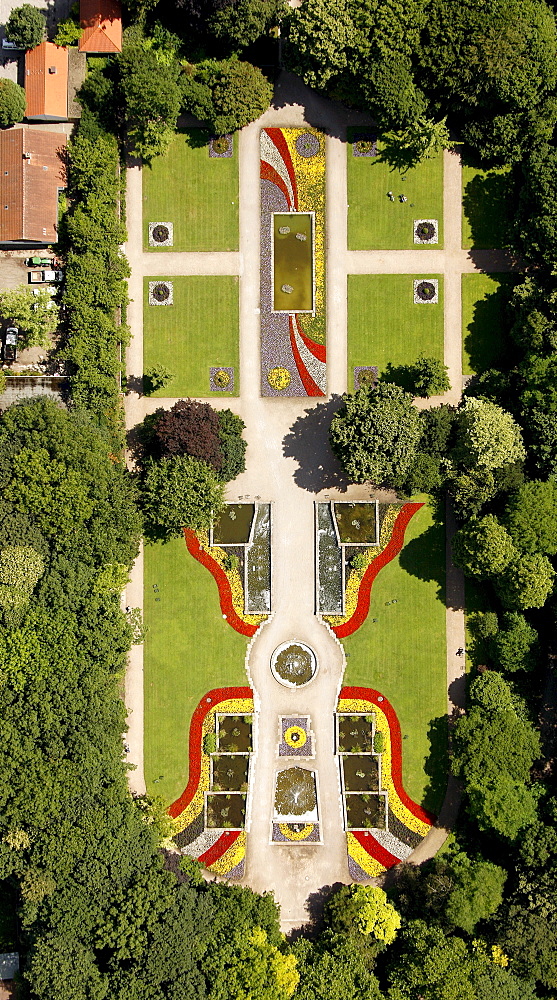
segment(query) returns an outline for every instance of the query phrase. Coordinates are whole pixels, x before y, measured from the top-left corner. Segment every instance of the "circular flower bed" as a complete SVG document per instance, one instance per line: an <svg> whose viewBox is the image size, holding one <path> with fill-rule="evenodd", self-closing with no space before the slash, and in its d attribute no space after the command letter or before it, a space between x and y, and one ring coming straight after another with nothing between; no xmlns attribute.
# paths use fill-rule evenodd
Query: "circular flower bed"
<svg viewBox="0 0 557 1000"><path fill-rule="evenodd" d="M279 826L280 831L285 838L292 841L305 840L312 832L314 830L315 824L311 823L307 824L294 823L296 824L287 824L281 823Z"/></svg>
<svg viewBox="0 0 557 1000"><path fill-rule="evenodd" d="M316 135L309 132L305 132L297 137L295 144L296 151L301 156L305 158L309 158L318 154L320 150L320 142Z"/></svg>
<svg viewBox="0 0 557 1000"><path fill-rule="evenodd" d="M209 157L231 157L233 152L233 139L231 134L210 139L209 144Z"/></svg>
<svg viewBox="0 0 557 1000"><path fill-rule="evenodd" d="M220 388L224 389L230 384L231 378L230 373L223 369L219 369L218 371L214 373L213 378L214 383Z"/></svg>
<svg viewBox="0 0 557 1000"><path fill-rule="evenodd" d="M152 297L158 302L164 302L168 300L170 296L170 289L167 283L164 282L160 282L155 284L151 291Z"/></svg>
<svg viewBox="0 0 557 1000"><path fill-rule="evenodd" d="M280 645L273 653L271 659L271 671L278 681L286 686L295 687L307 684L315 675L317 668L317 661L314 652L305 644L298 642L290 642ZM295 726L291 729L303 732L300 727ZM301 745L298 743L289 745Z"/></svg>
<svg viewBox="0 0 557 1000"><path fill-rule="evenodd" d="M294 725L285 730L284 737L284 741L288 746L297 748L302 747L306 744L307 740L306 732L299 726Z"/></svg>
<svg viewBox="0 0 557 1000"><path fill-rule="evenodd" d="M267 375L267 379L269 386L277 391L285 390L289 386L291 379L290 372L285 367L277 366L269 371Z"/></svg>
<svg viewBox="0 0 557 1000"><path fill-rule="evenodd" d="M167 226L159 224L153 228L152 233L152 237L155 242L160 243L166 242L169 238L170 234Z"/></svg>
<svg viewBox="0 0 557 1000"><path fill-rule="evenodd" d="M430 281L425 280L418 283L415 290L417 297L424 301L431 301L435 297L436 291L434 284Z"/></svg>
<svg viewBox="0 0 557 1000"><path fill-rule="evenodd" d="M431 221L420 221L415 228L415 237L421 242L430 242L436 235L436 227Z"/></svg>

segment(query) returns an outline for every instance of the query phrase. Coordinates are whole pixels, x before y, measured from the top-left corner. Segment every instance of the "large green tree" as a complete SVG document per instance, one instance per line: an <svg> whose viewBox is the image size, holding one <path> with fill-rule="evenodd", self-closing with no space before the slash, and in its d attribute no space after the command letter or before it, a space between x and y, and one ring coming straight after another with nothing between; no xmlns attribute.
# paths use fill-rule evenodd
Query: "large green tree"
<svg viewBox="0 0 557 1000"><path fill-rule="evenodd" d="M20 49L31 49L37 46L43 39L46 25L44 13L38 8L27 3L19 7L13 8L6 23L6 35L8 39L16 44Z"/></svg>
<svg viewBox="0 0 557 1000"><path fill-rule="evenodd" d="M342 406L332 419L330 430L330 440L332 449L341 462L348 477L355 482L392 483L398 481L406 475L414 459L421 432L420 418L410 395L397 386L389 383L380 383L372 387L363 387L353 394L344 394Z"/></svg>
<svg viewBox="0 0 557 1000"><path fill-rule="evenodd" d="M58 307L49 290L42 288L33 290L27 286L22 285L16 288L0 291L0 317L19 327L22 347L39 346L45 348L50 345L50 335L57 329L59 316Z"/></svg>
<svg viewBox="0 0 557 1000"><path fill-rule="evenodd" d="M522 551L531 553L540 552L548 556L557 555L557 482L552 479L544 482L530 481L523 484L517 492L510 497L505 510L504 522L517 548Z"/></svg>
<svg viewBox="0 0 557 1000"><path fill-rule="evenodd" d="M148 162L156 156L165 152L174 134L181 104L180 67L176 60L166 64L160 61L153 50L144 46L140 40L135 40L125 46L119 59L122 91L125 103L128 141L133 154Z"/></svg>
<svg viewBox="0 0 557 1000"><path fill-rule="evenodd" d="M178 455L158 461L147 459L142 480L142 504L148 531L158 537L179 536L184 528L208 528L214 515L219 513L224 503L224 486L215 473L204 461L185 455Z"/></svg>
<svg viewBox="0 0 557 1000"><path fill-rule="evenodd" d="M480 467L487 470L495 470L525 457L525 451L520 430L511 415L496 404L483 399L468 398L458 411L456 420L457 444L454 452L455 458L464 468Z"/></svg>
<svg viewBox="0 0 557 1000"><path fill-rule="evenodd" d="M290 9L284 0L237 0L235 2L219 8L209 18L208 25L210 33L224 44L229 51L240 52L245 48L270 31Z"/></svg>
<svg viewBox="0 0 557 1000"><path fill-rule="evenodd" d="M2 79L0 82L0 126L10 126L17 122L22 121L25 116L26 104L26 98L24 89L14 82L8 79Z"/></svg>
<svg viewBox="0 0 557 1000"><path fill-rule="evenodd" d="M555 577L555 570L547 557L539 553L525 553L511 560L502 574L496 581L496 589L504 606L510 609L527 610L533 608L542 608L553 589Z"/></svg>
<svg viewBox="0 0 557 1000"><path fill-rule="evenodd" d="M273 88L260 69L247 62L233 58L219 62L210 59L188 68L182 83L182 102L185 109L207 123L216 136L233 132L247 125L259 117L268 108L272 98Z"/></svg>
<svg viewBox="0 0 557 1000"><path fill-rule="evenodd" d="M481 830L493 829L512 840L516 838L520 830L534 821L536 815L533 794L527 786L531 767L540 750L539 737L524 715L524 707L518 709L510 687L499 674L488 672L475 679L470 686L469 698L470 706L466 715L457 722L454 733L453 772L465 780L470 802L470 810Z"/></svg>
<svg viewBox="0 0 557 1000"><path fill-rule="evenodd" d="M454 563L468 575L481 579L497 576L503 572L517 553L511 537L506 530L492 514L479 519L471 518L455 535L452 542Z"/></svg>

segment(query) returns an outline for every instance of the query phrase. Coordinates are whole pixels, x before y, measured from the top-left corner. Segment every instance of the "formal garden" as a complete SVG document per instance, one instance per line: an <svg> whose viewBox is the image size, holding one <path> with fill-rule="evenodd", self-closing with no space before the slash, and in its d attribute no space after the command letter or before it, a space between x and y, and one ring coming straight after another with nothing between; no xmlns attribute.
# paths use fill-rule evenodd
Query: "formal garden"
<svg viewBox="0 0 557 1000"><path fill-rule="evenodd" d="M385 146L372 132L351 127L348 131L347 154L348 246L349 250L412 249L419 244L443 247L443 153L407 169L395 169L382 155ZM432 220L432 229L425 232L426 240L416 236L416 223L421 220Z"/></svg>
<svg viewBox="0 0 557 1000"><path fill-rule="evenodd" d="M159 156L143 169L143 201L144 249L154 253L167 251L224 251L237 250L239 242L238 219L238 135L232 136L226 141L211 142L210 134L199 127L187 130L179 130L164 155ZM157 226L164 226L169 233L155 231Z"/></svg>
<svg viewBox="0 0 557 1000"><path fill-rule="evenodd" d="M348 274L348 384L350 389L354 388L355 369L374 365L382 376L400 376L399 368L409 366L421 355L435 358L442 362L444 353L443 279L441 275Z"/></svg>
<svg viewBox="0 0 557 1000"><path fill-rule="evenodd" d="M151 395L178 397L189 396L207 398L213 395L238 396L240 392L238 278L231 276L183 276L164 278L154 276L144 279L143 342L144 372L160 368L165 369L174 377Z"/></svg>

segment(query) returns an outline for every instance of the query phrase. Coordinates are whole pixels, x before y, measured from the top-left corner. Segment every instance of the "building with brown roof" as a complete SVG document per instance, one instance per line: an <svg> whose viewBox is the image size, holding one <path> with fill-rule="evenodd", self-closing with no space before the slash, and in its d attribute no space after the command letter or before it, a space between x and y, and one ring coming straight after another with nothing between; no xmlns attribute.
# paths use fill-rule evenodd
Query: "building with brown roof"
<svg viewBox="0 0 557 1000"><path fill-rule="evenodd" d="M0 244L5 246L15 244L32 247L43 247L55 242L57 238L58 206L59 192L67 185L63 155L68 137L63 133L23 127L15 127L0 132Z"/></svg>
<svg viewBox="0 0 557 1000"><path fill-rule="evenodd" d="M26 52L25 65L26 118L35 121L65 121L68 116L68 49L46 41L44 41L33 49Z"/></svg>
<svg viewBox="0 0 557 1000"><path fill-rule="evenodd" d="M80 21L83 32L79 41L79 51L90 53L99 53L106 54L122 52L122 33L121 6L119 0L80 0Z"/></svg>

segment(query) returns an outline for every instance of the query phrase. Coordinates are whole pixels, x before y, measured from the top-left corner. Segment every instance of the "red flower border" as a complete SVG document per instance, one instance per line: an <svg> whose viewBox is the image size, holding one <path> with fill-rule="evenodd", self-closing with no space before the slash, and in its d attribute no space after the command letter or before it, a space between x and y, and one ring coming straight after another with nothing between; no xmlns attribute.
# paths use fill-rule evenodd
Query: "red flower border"
<svg viewBox="0 0 557 1000"><path fill-rule="evenodd" d="M290 341L293 357L305 391L308 397L323 397L325 394L316 383L308 371L301 357L295 337L293 316L289 316Z"/></svg>
<svg viewBox="0 0 557 1000"><path fill-rule="evenodd" d="M390 702L375 689L360 687L342 687L339 698L346 699L364 700L373 704L385 714L389 725L391 744L391 774L393 783L399 799L414 816L426 824L431 825L436 821L436 816L416 803L405 791L402 782L402 743L400 726L396 712Z"/></svg>
<svg viewBox="0 0 557 1000"><path fill-rule="evenodd" d="M205 852L199 856L198 861L206 867L209 867L222 857L222 856L235 842L238 838L241 831L227 831L222 833L215 843Z"/></svg>
<svg viewBox="0 0 557 1000"><path fill-rule="evenodd" d="M295 211L298 211L298 199L296 177L288 145L281 128L275 127L270 127L265 129L266 133L275 146L283 162L291 182L294 202L292 206L290 199L287 195L287 200L289 207Z"/></svg>
<svg viewBox="0 0 557 1000"><path fill-rule="evenodd" d="M406 528L414 514L425 504L421 503L407 503L402 508L395 521L390 539L385 549L377 555L367 568L362 579L358 593L357 607L349 620L341 625L332 626L332 630L339 639L347 637L355 632L365 621L369 612L370 600L373 583L381 569L396 557L403 547Z"/></svg>
<svg viewBox="0 0 557 1000"><path fill-rule="evenodd" d="M189 736L189 772L188 783L182 795L172 803L168 810L169 815L173 818L177 818L185 809L193 798L198 786L201 774L202 732L203 722L208 712L220 703L229 699L253 698L253 690L248 687L230 687L210 690L199 702L191 718Z"/></svg>
<svg viewBox="0 0 557 1000"><path fill-rule="evenodd" d="M232 600L231 587L225 572L216 560L205 550L201 546L196 534L193 530L185 528L183 530L188 551L193 557L210 571L218 587L221 612L225 616L228 623L237 632L248 637L252 637L256 633L259 626L247 623L235 611Z"/></svg>
<svg viewBox="0 0 557 1000"><path fill-rule="evenodd" d="M350 831L360 845L366 852L370 856L379 862L386 869L392 868L402 860L394 855L382 846L372 834L366 831Z"/></svg>

